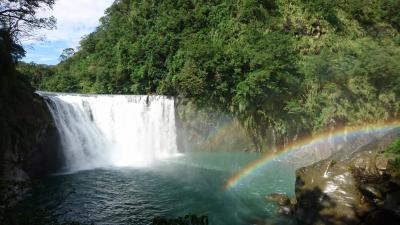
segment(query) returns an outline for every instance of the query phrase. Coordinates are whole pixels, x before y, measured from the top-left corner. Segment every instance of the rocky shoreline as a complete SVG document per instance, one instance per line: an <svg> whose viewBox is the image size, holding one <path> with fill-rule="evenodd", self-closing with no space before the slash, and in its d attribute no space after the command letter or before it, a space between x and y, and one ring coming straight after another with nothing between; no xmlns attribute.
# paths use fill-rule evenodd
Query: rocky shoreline
<svg viewBox="0 0 400 225"><path fill-rule="evenodd" d="M400 130L394 130L381 138L373 140L355 149L351 144L352 149L344 148L326 159L305 167L300 168L296 171L295 200L290 200L287 196L276 194L267 195L267 200L278 203L278 213L293 217L301 224L353 225L351 224L374 225L382 224L389 225L400 224L400 178L393 162L394 156L384 152L391 143L400 137Z"/></svg>

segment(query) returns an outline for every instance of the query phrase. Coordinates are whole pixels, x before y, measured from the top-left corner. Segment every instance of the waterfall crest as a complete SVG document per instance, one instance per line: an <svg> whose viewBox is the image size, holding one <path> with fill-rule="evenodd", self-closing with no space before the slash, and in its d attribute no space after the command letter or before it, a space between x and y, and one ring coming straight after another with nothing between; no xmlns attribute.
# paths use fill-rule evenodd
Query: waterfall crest
<svg viewBox="0 0 400 225"><path fill-rule="evenodd" d="M70 171L94 168L104 166L148 166L156 160L172 156L177 154L174 99L164 96L124 95L86 95L38 92L45 97L61 137L62 146L66 163L66 169Z"/></svg>

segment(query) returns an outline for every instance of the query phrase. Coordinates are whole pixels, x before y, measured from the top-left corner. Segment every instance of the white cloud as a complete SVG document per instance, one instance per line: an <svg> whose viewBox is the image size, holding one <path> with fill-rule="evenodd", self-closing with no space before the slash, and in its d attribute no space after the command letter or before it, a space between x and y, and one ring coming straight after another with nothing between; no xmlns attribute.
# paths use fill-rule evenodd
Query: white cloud
<svg viewBox="0 0 400 225"><path fill-rule="evenodd" d="M115 0L56 0L53 10L41 13L44 16L52 15L56 17L57 21L57 28L53 30L42 30L39 34L44 36L46 41L51 41L49 42L58 41L65 42L68 46L75 47L79 45L79 42L83 36L93 32L99 24L99 20L104 14L104 12ZM25 44L35 44L38 40L30 40L25 42Z"/></svg>
<svg viewBox="0 0 400 225"><path fill-rule="evenodd" d="M38 63L44 63L52 61L54 61L54 58L52 57L48 57L47 55L43 54L28 53L25 59L25 62L29 62L34 61Z"/></svg>
<svg viewBox="0 0 400 225"><path fill-rule="evenodd" d="M38 61L44 62L48 62L54 60L53 58L49 57L42 57L44 58L39 58Z"/></svg>

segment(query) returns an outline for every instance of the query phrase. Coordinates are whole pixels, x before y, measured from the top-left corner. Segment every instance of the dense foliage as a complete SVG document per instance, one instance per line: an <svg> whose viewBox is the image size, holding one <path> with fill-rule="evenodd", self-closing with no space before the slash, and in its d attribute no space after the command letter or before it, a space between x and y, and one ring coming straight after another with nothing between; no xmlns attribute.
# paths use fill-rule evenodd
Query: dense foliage
<svg viewBox="0 0 400 225"><path fill-rule="evenodd" d="M400 175L400 139L398 139L392 143L386 150L387 153L393 154L395 158L394 159L392 162L393 167L394 167L399 175Z"/></svg>
<svg viewBox="0 0 400 225"><path fill-rule="evenodd" d="M38 13L41 9L43 13L47 9L51 9L54 4L54 0L2 0L0 3L0 98L7 98L8 92L14 92L14 88L20 84L31 91L33 91L29 84L25 82L26 78L17 72L15 68L19 60L25 56L25 51L20 44L21 40L22 39L33 36L35 30L42 29L51 29L55 27L56 21L54 17L44 17ZM4 101L0 100L0 107Z"/></svg>
<svg viewBox="0 0 400 225"><path fill-rule="evenodd" d="M53 73L54 75L55 70L53 66L39 64L31 63L19 62L18 65L18 71L22 74L24 74L26 78L30 81L30 83L35 90L41 90L54 89L55 85L55 84L51 83L54 82Z"/></svg>
<svg viewBox="0 0 400 225"><path fill-rule="evenodd" d="M387 152L392 153L398 155L400 155L400 139L398 139L395 141L388 147Z"/></svg>
<svg viewBox="0 0 400 225"><path fill-rule="evenodd" d="M256 143L273 134L283 141L283 136L314 132L336 124L373 122L397 117L400 109L400 15L400 0L319 0L315 1L297 0L215 0L211 1L195 0L117 0L107 11L96 31L83 39L79 51L59 64L53 73L36 86L51 91L64 91L90 93L137 94L157 94L172 95L190 99L200 107L207 107L237 117L248 130Z"/></svg>
<svg viewBox="0 0 400 225"><path fill-rule="evenodd" d="M25 38L34 36L34 31L40 29L51 29L55 27L56 20L53 16L47 17L43 17L43 14L39 13L40 9L43 13L47 9L51 9L56 1L54 0L2 0L0 3L0 29L3 29L7 31L15 41L22 38Z"/></svg>

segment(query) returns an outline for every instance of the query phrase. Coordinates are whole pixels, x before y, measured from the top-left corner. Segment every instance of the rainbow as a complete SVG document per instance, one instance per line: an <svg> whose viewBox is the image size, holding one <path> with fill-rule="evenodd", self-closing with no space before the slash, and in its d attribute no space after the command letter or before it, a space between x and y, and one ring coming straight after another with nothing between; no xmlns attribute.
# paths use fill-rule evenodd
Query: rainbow
<svg viewBox="0 0 400 225"><path fill-rule="evenodd" d="M273 152L269 152L265 154L258 159L244 167L238 172L234 175L230 177L227 181L224 186L225 190L229 190L233 188L238 185L241 181L250 175L258 172L256 171L261 171L271 162L278 158L289 155L302 147L324 143L326 140L338 137L342 137L345 135L357 135L362 134L382 131L400 127L400 120L394 120L386 122L371 124L360 126L348 126L339 128L332 130L327 130L316 135L313 135L293 142L277 149Z"/></svg>

